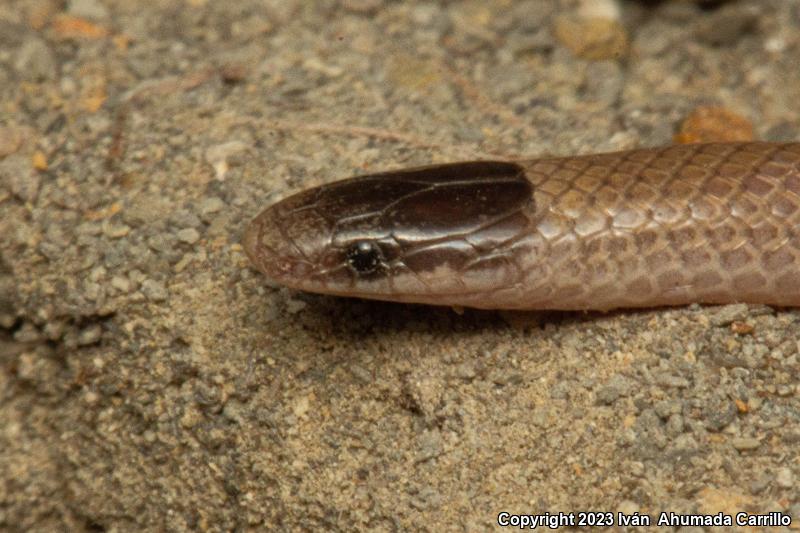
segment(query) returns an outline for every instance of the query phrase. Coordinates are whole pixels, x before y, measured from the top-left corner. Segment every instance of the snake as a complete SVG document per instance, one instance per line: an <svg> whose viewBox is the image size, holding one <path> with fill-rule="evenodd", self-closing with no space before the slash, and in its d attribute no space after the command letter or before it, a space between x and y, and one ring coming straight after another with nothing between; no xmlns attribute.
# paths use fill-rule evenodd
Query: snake
<svg viewBox="0 0 800 533"><path fill-rule="evenodd" d="M750 142L673 145L596 154L503 161L470 161L400 169L344 179L298 192L264 209L246 226L241 245L254 266L277 284L304 291L357 298L484 309L551 310L601 310L705 304L751 303L783 307L800 307L800 142Z"/></svg>

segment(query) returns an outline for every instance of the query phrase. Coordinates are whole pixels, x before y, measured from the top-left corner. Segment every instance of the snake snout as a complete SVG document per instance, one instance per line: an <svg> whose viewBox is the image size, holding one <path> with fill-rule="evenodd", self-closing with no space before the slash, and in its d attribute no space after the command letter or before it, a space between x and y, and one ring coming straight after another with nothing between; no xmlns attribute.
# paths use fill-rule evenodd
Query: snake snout
<svg viewBox="0 0 800 533"><path fill-rule="evenodd" d="M273 280L291 287L304 289L319 262L319 251L324 247L320 244L330 232L327 222L310 209L298 210L294 204L297 199L289 198L271 206L258 215L247 227L242 240L242 245L247 255L255 266Z"/></svg>

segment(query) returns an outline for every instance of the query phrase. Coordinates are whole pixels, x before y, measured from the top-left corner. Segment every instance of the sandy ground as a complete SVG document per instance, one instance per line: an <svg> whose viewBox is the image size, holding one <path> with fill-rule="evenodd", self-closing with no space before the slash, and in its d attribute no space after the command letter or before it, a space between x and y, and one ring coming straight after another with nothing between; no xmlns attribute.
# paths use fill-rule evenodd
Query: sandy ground
<svg viewBox="0 0 800 533"><path fill-rule="evenodd" d="M745 0L699 5L693 2L598 1L589 6L557 0L418 2L345 1L4 1L0 2L0 529L11 531L497 530L498 513L588 512L783 513L800 524L800 370L799 312L739 305L593 314L476 312L339 299L296 293L271 285L249 266L239 243L245 223L265 205L291 192L357 173L466 158L590 152L669 143L689 115L700 106L718 106L739 117L758 139L800 140L800 1Z"/></svg>

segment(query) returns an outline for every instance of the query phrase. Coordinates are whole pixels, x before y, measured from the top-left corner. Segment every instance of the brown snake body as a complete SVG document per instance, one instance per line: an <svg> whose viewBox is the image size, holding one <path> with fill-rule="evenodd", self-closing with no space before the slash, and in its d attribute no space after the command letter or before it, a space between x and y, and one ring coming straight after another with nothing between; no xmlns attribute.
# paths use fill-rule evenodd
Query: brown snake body
<svg viewBox="0 0 800 533"><path fill-rule="evenodd" d="M308 291L385 300L483 308L528 309L604 309L706 303L750 302L781 306L800 306L800 143L768 143L755 142L683 145L582 156L545 158L511 162L471 162L415 168L348 179L300 192L262 211L248 227L242 245L256 267L281 284Z"/></svg>

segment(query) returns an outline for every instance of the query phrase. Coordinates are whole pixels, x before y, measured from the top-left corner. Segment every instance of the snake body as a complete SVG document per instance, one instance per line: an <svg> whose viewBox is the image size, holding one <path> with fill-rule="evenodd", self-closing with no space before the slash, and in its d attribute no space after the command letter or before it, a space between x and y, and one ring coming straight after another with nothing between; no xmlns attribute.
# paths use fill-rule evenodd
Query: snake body
<svg viewBox="0 0 800 533"><path fill-rule="evenodd" d="M601 154L513 161L488 161L447 164L400 170L347 179L300 192L267 208L251 222L242 243L254 265L278 283L306 291L384 300L482 308L525 309L607 309L707 303L745 302L800 307L800 143L751 142L680 145Z"/></svg>

